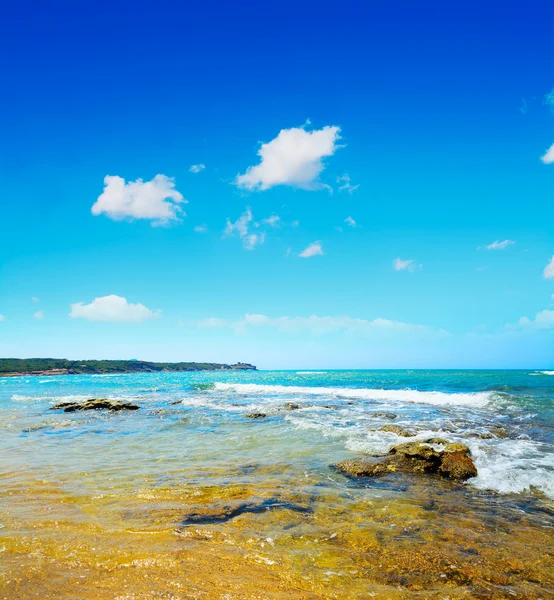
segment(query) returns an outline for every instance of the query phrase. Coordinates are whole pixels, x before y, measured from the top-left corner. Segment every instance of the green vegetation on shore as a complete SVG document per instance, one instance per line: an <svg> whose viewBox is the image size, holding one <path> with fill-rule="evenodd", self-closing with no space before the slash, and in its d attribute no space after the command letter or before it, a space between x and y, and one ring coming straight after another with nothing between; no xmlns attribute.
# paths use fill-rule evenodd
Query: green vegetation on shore
<svg viewBox="0 0 554 600"><path fill-rule="evenodd" d="M155 372L203 371L226 370L256 370L255 366L240 362L234 365L211 363L181 362L175 363L160 363L135 360L75 360L44 358L19 359L11 358L0 358L0 376L20 375L77 374L95 374Z"/></svg>

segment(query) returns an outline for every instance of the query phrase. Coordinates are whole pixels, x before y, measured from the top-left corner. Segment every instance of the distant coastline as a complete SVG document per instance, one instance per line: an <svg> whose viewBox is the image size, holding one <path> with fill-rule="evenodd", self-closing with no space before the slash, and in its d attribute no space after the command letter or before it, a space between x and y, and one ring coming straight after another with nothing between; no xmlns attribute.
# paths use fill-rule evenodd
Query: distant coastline
<svg viewBox="0 0 554 600"><path fill-rule="evenodd" d="M203 363L189 362L167 363L151 362L135 360L76 360L41 358L21 359L5 358L0 360L0 377L69 375L76 374L108 374L158 372L214 371L223 370L257 370L254 365L239 362L235 364Z"/></svg>

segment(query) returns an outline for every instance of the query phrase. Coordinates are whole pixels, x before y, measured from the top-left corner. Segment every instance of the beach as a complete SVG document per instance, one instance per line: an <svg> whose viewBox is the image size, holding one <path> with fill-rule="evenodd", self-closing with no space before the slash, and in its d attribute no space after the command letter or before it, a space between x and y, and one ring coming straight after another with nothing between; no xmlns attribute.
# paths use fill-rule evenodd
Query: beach
<svg viewBox="0 0 554 600"><path fill-rule="evenodd" d="M163 373L13 377L0 380L0 598L151 599L221 598L226 599L398 599L543 599L554 598L554 377L552 371L403 371L284 371ZM348 459L378 460L398 444L433 439L467 446L478 475L458 482L440 476L391 470L380 477L349 477L334 465ZM86 410L65 411L56 404L83 402L92 398L106 398L139 406L134 411Z"/></svg>

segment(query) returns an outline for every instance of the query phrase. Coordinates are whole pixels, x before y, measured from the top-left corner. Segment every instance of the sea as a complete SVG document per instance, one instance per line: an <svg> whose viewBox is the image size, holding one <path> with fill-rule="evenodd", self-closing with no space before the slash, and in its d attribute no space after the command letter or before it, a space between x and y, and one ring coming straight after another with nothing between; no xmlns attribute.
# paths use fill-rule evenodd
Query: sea
<svg viewBox="0 0 554 600"><path fill-rule="evenodd" d="M0 380L0 597L11 598L308 598L554 598L554 371L336 370L240 371L8 377ZM433 476L393 473L384 477L351 479L333 466L346 458L384 456L395 444L434 437L468 445L479 475L460 485ZM138 404L137 411L80 411L69 413L53 408L57 403L106 397ZM403 435L380 429L389 424L399 425Z"/></svg>

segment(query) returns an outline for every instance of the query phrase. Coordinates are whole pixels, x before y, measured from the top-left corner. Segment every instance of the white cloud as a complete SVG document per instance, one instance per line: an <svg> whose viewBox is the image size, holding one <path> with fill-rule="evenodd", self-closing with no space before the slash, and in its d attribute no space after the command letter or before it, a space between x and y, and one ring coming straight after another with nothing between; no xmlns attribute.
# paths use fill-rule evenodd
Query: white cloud
<svg viewBox="0 0 554 600"><path fill-rule="evenodd" d="M343 221L346 223L350 226L352 227L356 227L357 225L356 221L350 216L349 216Z"/></svg>
<svg viewBox="0 0 554 600"><path fill-rule="evenodd" d="M544 270L544 278L546 279L550 279L554 278L554 255L553 255L551 260L547 265Z"/></svg>
<svg viewBox="0 0 554 600"><path fill-rule="evenodd" d="M141 178L127 183L121 176L105 176L104 181L104 190L91 209L92 214L97 216L103 213L113 220L134 219L147 219L158 225L180 220L180 216L185 214L179 205L187 202L175 188L174 180L164 175L158 174L150 181L144 182Z"/></svg>
<svg viewBox="0 0 554 600"><path fill-rule="evenodd" d="M257 226L253 221L253 216L250 207L246 207L245 211L235 222L231 222L228 218L224 232L224 236L232 236L236 234L242 241L245 249L252 250L259 244L264 243L265 239L265 233L251 233L249 228L251 224Z"/></svg>
<svg viewBox="0 0 554 600"><path fill-rule="evenodd" d="M204 170L207 167L203 164L194 164L196 165L192 165L189 169L189 172L194 173L192 174L197 174Z"/></svg>
<svg viewBox="0 0 554 600"><path fill-rule="evenodd" d="M226 320L217 318L208 318L200 320L195 322L196 326L202 328L218 328L227 326L229 324Z"/></svg>
<svg viewBox="0 0 554 600"><path fill-rule="evenodd" d="M515 243L515 241L507 239L503 241L501 241L497 240L490 244L485 246L484 248L488 250L500 250L504 249L510 245L516 244ZM484 247L479 246L478 250L483 248Z"/></svg>
<svg viewBox="0 0 554 600"><path fill-rule="evenodd" d="M160 315L161 311L153 311L139 303L135 304L129 303L126 298L115 295L110 295L97 298L87 305L80 303L71 304L71 311L69 315L72 318L82 318L90 321L103 322L121 322L136 323L148 320Z"/></svg>
<svg viewBox="0 0 554 600"><path fill-rule="evenodd" d="M554 163L554 145L553 143L541 158L541 161L545 164L550 164Z"/></svg>
<svg viewBox="0 0 554 600"><path fill-rule="evenodd" d="M339 187L339 192L345 191L352 195L354 191L355 191L360 187L359 184L355 185L351 185L351 179L347 172L344 175L337 177L337 183L343 183Z"/></svg>
<svg viewBox="0 0 554 600"><path fill-rule="evenodd" d="M33 303L37 303L39 302L39 298L38 297L34 297L34 295L31 299Z"/></svg>
<svg viewBox="0 0 554 600"><path fill-rule="evenodd" d="M208 229L206 224L202 224L194 227L194 232L201 233L203 233L207 232Z"/></svg>
<svg viewBox="0 0 554 600"><path fill-rule="evenodd" d="M311 244L298 255L303 258L307 258L324 254L321 242L317 241Z"/></svg>
<svg viewBox="0 0 554 600"><path fill-rule="evenodd" d="M517 324L518 327L526 329L540 330L549 329L554 329L554 310L543 310L536 314L535 318L531 320L527 317L522 317ZM513 325L508 324L506 328L513 328Z"/></svg>
<svg viewBox="0 0 554 600"><path fill-rule="evenodd" d="M407 260L403 260L399 258L395 258L393 261L393 268L397 271L407 270L411 272L415 271L417 267L414 260L412 259ZM422 268L422 265L419 265L419 268Z"/></svg>
<svg viewBox="0 0 554 600"><path fill-rule="evenodd" d="M4 321L6 320L6 316L2 314L0 314L0 322Z"/></svg>
<svg viewBox="0 0 554 600"><path fill-rule="evenodd" d="M44 311L38 311L34 313L33 317L38 320L40 320L44 318Z"/></svg>
<svg viewBox="0 0 554 600"><path fill-rule="evenodd" d="M258 152L260 163L254 166L248 167L245 173L236 177L235 184L239 187L249 190L266 190L278 185L286 185L307 190L317 190L329 187L319 182L319 177L324 168L323 158L333 155L338 147L337 143L340 138L340 128L335 126L326 126L319 130L306 131L305 127L284 129L272 141L262 144Z"/></svg>
<svg viewBox="0 0 554 600"><path fill-rule="evenodd" d="M281 220L279 216L277 215L272 215L266 219L264 219L260 222L263 224L267 224L271 227L277 227Z"/></svg>
<svg viewBox="0 0 554 600"><path fill-rule="evenodd" d="M346 316L333 317L329 316L291 317L287 316L272 318L262 314L247 314L234 321L229 321L215 318L211 318L195 322L198 327L224 328L229 327L239 333L243 333L250 328L270 327L284 333L299 333L306 331L315 334L322 334L339 332L360 333L368 333L380 331L411 334L416 333L433 333L443 335L447 333L442 330L438 331L423 325L405 323L398 321L380 318L372 320L359 319Z"/></svg>
<svg viewBox="0 0 554 600"><path fill-rule="evenodd" d="M543 102L545 105L549 106L551 111L554 113L554 87L549 93L545 95Z"/></svg>

